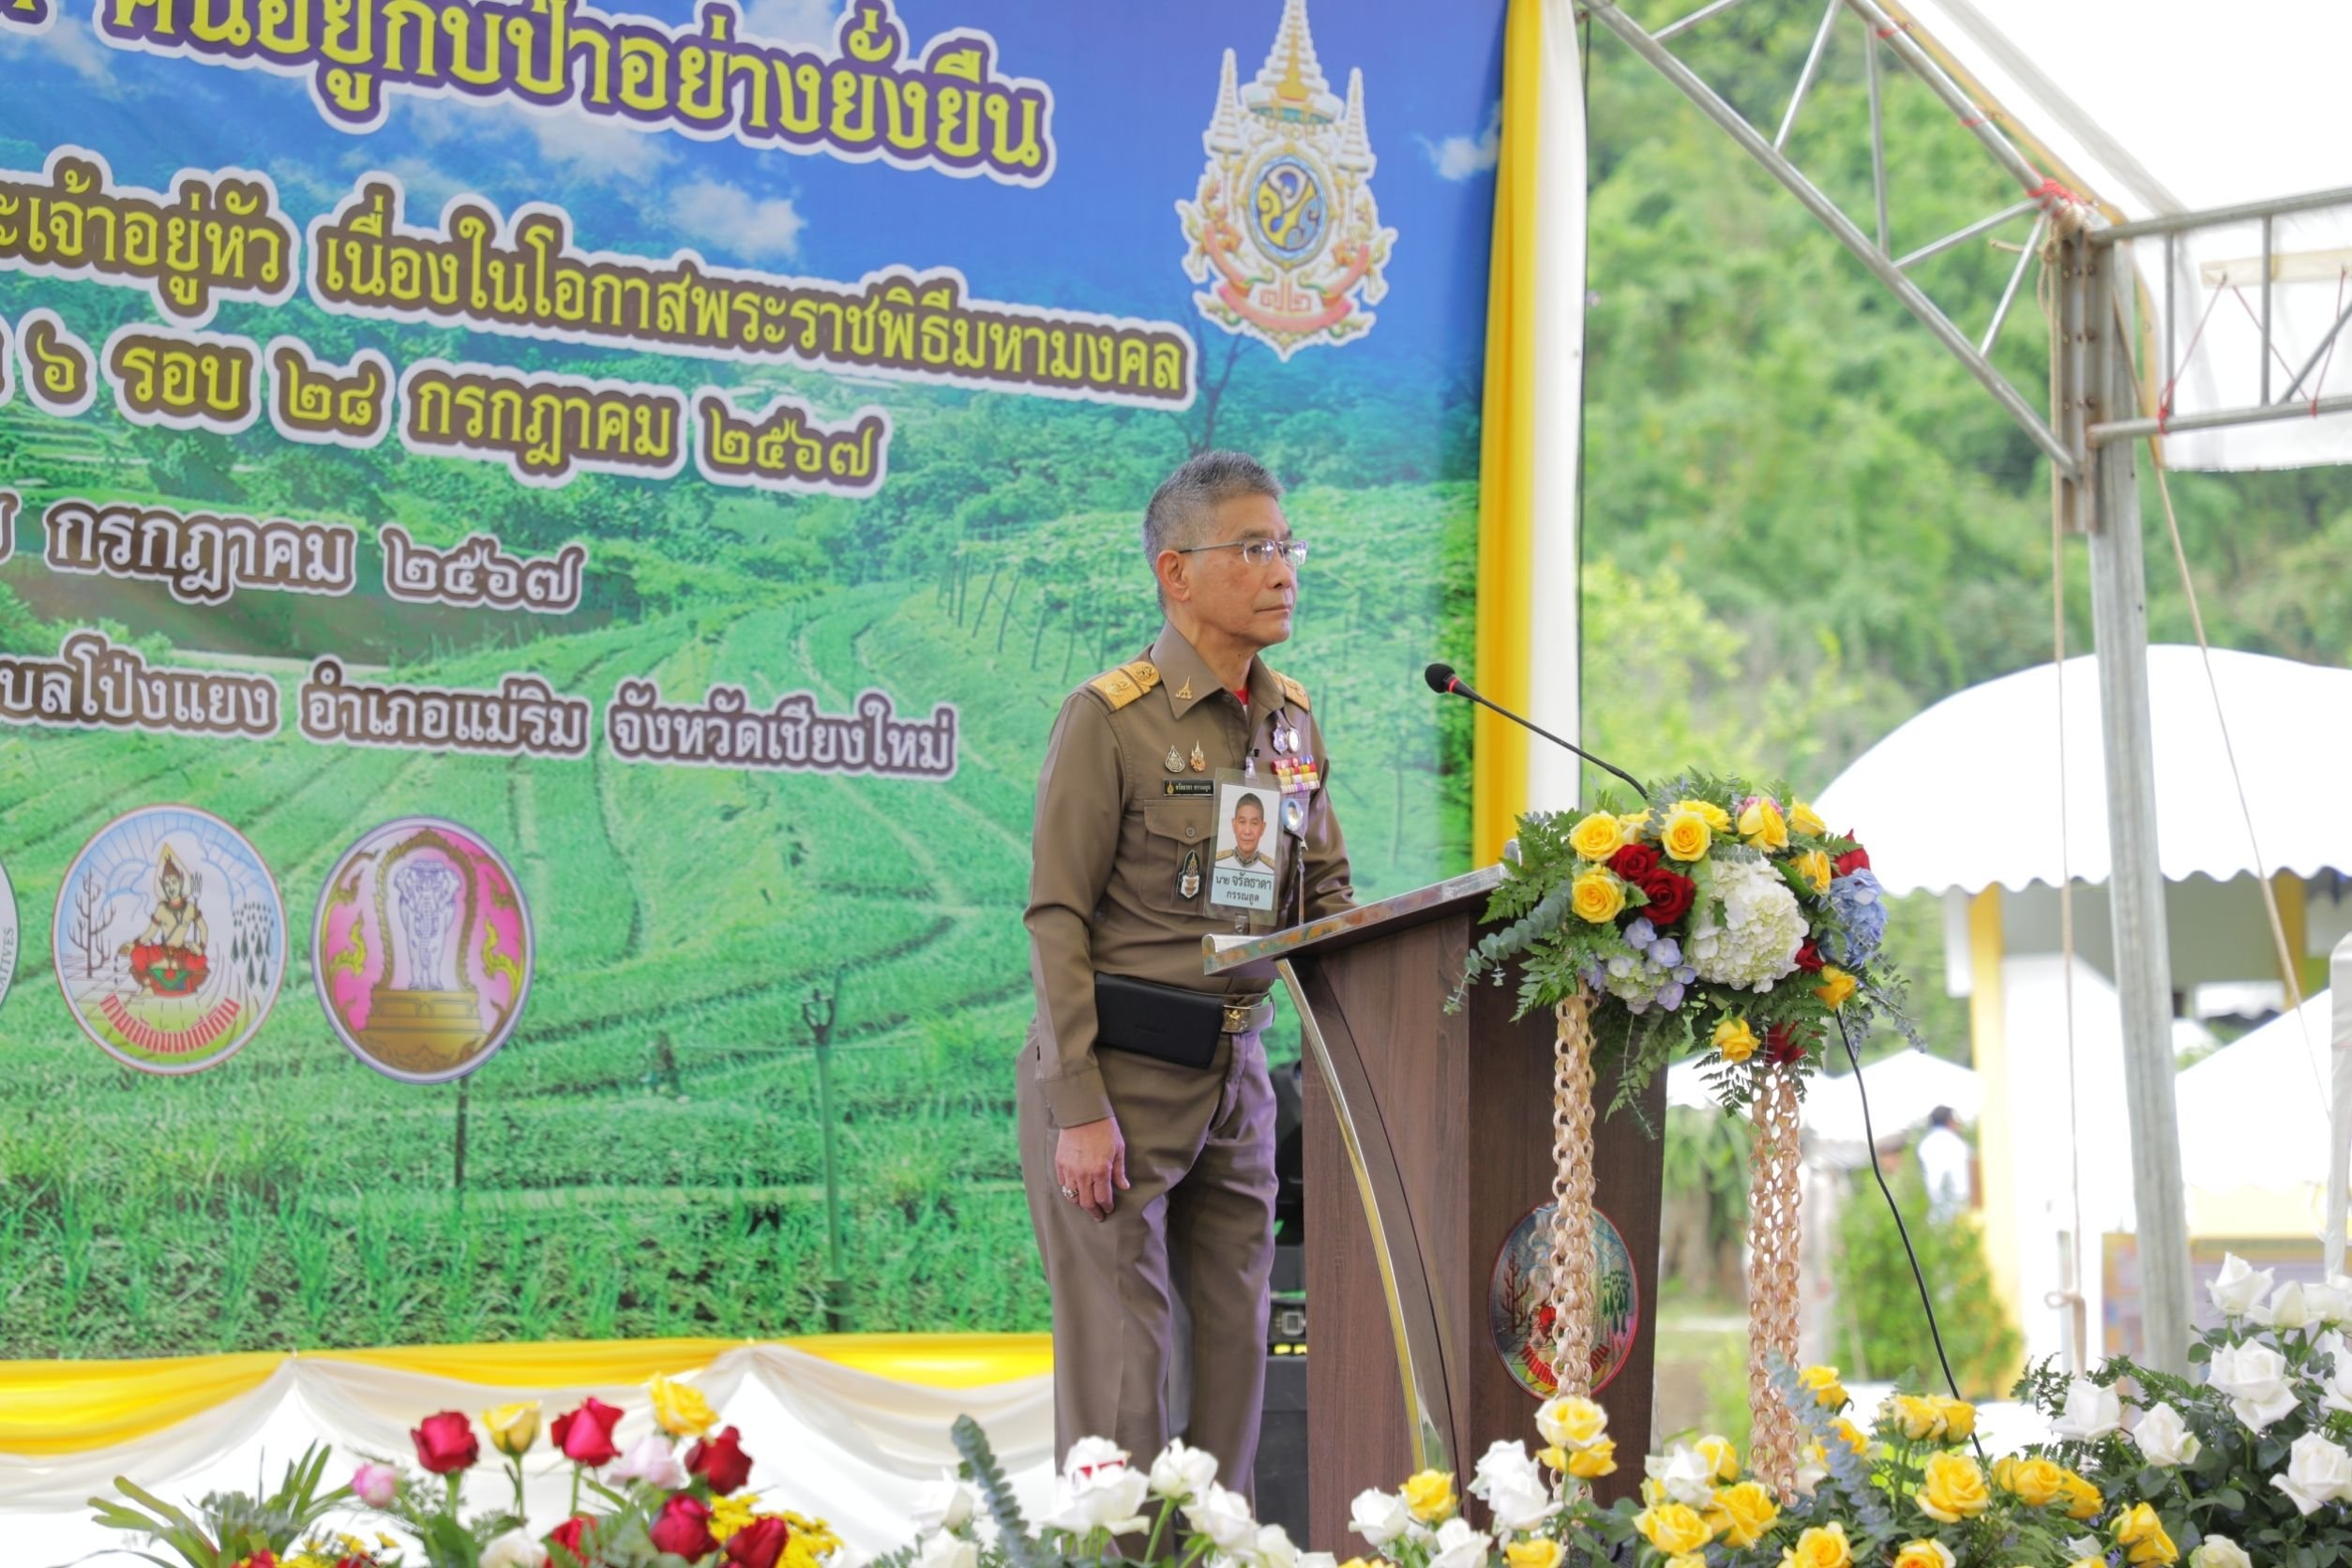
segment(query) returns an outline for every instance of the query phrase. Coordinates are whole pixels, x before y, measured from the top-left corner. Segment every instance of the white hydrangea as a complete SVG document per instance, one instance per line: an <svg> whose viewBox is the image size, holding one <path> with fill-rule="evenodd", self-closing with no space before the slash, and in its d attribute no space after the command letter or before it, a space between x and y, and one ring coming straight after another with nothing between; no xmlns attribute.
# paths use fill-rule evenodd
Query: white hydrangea
<svg viewBox="0 0 2352 1568"><path fill-rule="evenodd" d="M1693 913L1690 936L1685 951L1699 977L1709 982L1762 993L1796 968L1795 956L1808 937L1807 924L1794 894L1769 863L1759 860L1726 860L1712 865L1711 883Z"/></svg>

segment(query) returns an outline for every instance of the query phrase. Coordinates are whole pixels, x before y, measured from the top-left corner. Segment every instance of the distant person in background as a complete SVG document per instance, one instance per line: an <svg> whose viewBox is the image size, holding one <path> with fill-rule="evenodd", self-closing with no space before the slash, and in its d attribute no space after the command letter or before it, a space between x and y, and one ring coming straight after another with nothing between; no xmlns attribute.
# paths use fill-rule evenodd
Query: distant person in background
<svg viewBox="0 0 2352 1568"><path fill-rule="evenodd" d="M1949 1107L1938 1106L1931 1111L1928 1128L1918 1142L1917 1153L1927 1192L1929 1219L1940 1223L1954 1218L1971 1206L1971 1148L1956 1128L1954 1113Z"/></svg>

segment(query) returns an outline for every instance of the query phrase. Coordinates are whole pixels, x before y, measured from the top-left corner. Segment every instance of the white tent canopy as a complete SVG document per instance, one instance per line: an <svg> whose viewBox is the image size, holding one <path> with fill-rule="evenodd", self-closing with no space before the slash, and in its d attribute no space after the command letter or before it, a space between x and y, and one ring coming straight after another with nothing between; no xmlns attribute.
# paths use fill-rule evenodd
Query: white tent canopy
<svg viewBox="0 0 2352 1568"><path fill-rule="evenodd" d="M2133 220L2352 187L2352 142L2340 128L2343 63L2352 58L2352 7L2334 0L2246 0L2228 8L2165 0L2119 7L2109 0L1914 0L1892 8L1978 86L1995 121L2045 172ZM2179 242L2171 310L2180 349L2197 339L2174 401L2176 415L2261 402L2260 223L2188 234ZM2281 217L2274 229L2274 339L2290 366L2272 365L2274 401L2352 302L2344 279L2352 263L2352 206ZM2245 468L2352 461L2352 416L2333 416L2169 437L2165 460L2173 467ZM2164 242L2133 241L2163 366L2179 358L2165 336ZM2352 344L2330 363L2323 389L2331 396L2352 391Z"/></svg>
<svg viewBox="0 0 2352 1568"><path fill-rule="evenodd" d="M1870 1101L1870 1124L1881 1140L1920 1131L1936 1107L1950 1107L1964 1124L1978 1120L1983 1093L1975 1072L1918 1050L1907 1049L1864 1066L1862 1077ZM1802 1127L1835 1164L1861 1164L1866 1145L1861 1099L1851 1074L1823 1074L1813 1078L1802 1108ZM1711 1110L1716 1106L1695 1062L1683 1062L1668 1069L1666 1098L1669 1105Z"/></svg>
<svg viewBox="0 0 2352 1568"><path fill-rule="evenodd" d="M2314 791L2352 776L2352 733L2340 721L2352 708L2352 671L2221 649L2211 658L2262 855L2257 861L2198 649L2162 644L2148 651L2161 867L2166 880L2352 867L2352 816L2313 808ZM1875 872L1891 893L2058 883L2061 871L2058 681L2046 663L1961 691L1914 716L1862 755L1820 794L1816 807L1834 829L1854 831L1869 849ZM2110 874L2108 821L2095 656L2069 659L2063 671L2066 863L2078 881L2103 882Z"/></svg>
<svg viewBox="0 0 2352 1568"><path fill-rule="evenodd" d="M2331 992L2323 992L2306 1001L2298 1013L2284 1014L2179 1075L2177 1099L2184 1180L2189 1186L2216 1191L2248 1187L2282 1190L2324 1186L2328 1174L2332 1064L2329 1048Z"/></svg>

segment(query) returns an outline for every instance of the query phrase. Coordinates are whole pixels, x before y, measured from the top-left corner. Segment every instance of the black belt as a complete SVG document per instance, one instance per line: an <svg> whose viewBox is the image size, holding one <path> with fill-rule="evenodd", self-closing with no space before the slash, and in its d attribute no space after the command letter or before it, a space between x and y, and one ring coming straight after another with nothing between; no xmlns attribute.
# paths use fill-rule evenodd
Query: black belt
<svg viewBox="0 0 2352 1568"><path fill-rule="evenodd" d="M1211 1066L1220 1036L1244 1033L1263 1027L1273 1013L1263 995L1243 996L1190 989L1125 976L1097 973L1094 977L1098 1045L1199 1069Z"/></svg>

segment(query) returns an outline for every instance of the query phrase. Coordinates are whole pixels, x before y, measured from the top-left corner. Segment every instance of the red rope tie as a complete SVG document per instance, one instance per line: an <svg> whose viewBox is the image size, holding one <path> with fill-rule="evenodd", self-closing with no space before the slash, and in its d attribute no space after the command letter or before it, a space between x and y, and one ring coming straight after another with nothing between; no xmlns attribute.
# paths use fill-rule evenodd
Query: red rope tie
<svg viewBox="0 0 2352 1568"><path fill-rule="evenodd" d="M2041 184L2026 193L2027 199L2041 202L2046 213L2054 203L2078 206L2088 205L2086 198L2054 178L2045 177Z"/></svg>
<svg viewBox="0 0 2352 1568"><path fill-rule="evenodd" d="M1907 33L1910 29L1910 24L1907 21L1877 29L1876 36L1881 40L1890 38L1898 32Z"/></svg>

